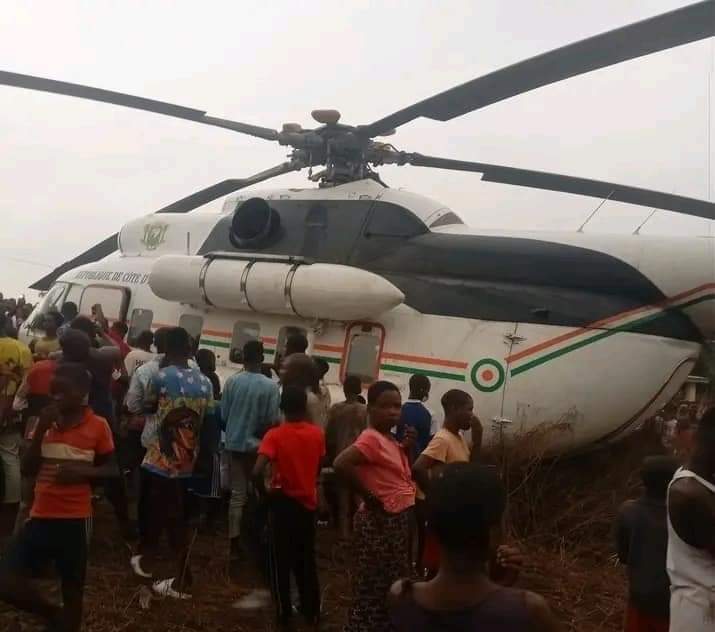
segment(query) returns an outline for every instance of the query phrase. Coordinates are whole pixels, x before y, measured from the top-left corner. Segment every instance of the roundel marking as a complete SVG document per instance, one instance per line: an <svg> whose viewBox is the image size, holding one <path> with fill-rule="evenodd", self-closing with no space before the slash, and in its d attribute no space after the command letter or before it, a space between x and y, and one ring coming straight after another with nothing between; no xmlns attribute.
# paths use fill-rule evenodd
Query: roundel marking
<svg viewBox="0 0 715 632"><path fill-rule="evenodd" d="M503 384L505 380L505 371L502 365L497 360L490 358L485 358L474 364L471 373L471 379L474 387L483 392L493 392L499 389Z"/></svg>

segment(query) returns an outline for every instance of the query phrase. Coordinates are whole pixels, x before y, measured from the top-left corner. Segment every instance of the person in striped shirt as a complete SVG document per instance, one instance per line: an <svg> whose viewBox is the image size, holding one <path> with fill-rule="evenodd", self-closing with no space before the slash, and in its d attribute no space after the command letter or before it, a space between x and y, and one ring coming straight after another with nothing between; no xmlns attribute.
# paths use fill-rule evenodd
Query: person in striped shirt
<svg viewBox="0 0 715 632"><path fill-rule="evenodd" d="M20 609L34 613L47 619L52 629L74 632L80 630L88 544L88 530L92 513L90 481L115 475L117 471L112 462L114 449L111 431L105 419L96 415L85 403L92 379L83 364L63 363L57 366L50 387L52 403L42 410L29 447L22 461L23 475L37 477L30 518L5 552L0 562L0 599ZM51 603L29 578L53 561L61 580L63 606Z"/></svg>

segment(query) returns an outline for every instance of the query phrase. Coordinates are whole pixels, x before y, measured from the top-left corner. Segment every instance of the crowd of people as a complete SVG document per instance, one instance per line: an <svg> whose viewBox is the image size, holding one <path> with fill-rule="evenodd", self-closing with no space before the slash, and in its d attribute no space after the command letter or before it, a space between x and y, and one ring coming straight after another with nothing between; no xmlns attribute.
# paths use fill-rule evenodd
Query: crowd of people
<svg viewBox="0 0 715 632"><path fill-rule="evenodd" d="M456 388L442 395L443 423L438 428L427 405L431 384L424 375L411 376L409 397L404 403L397 385L383 380L365 386L359 377L347 375L343 381L344 401L333 403L323 380L329 367L308 354L308 341L301 333L289 336L283 353L267 364L261 340L249 340L232 359L244 367L221 384L214 355L179 326L140 332L129 341L125 322L108 323L99 304L86 317L67 301L60 312L43 315L43 335L27 346L12 336L17 327L7 310L0 310L0 441L2 505L0 535L9 536L0 557L0 600L46 618L51 630L79 631L94 499L100 492L111 503L121 535L133 550L127 562L137 579L165 599L190 600L194 581L190 555L196 532L215 538L220 517L227 515L227 556L234 576L252 568L253 590L233 605L238 608L274 607L277 624L290 629L298 616L315 629L321 624L321 582L316 560L316 525L327 518L351 549L352 596L344 630L351 632L454 630L518 631L559 629L559 624L542 596L514 587L525 559L519 548L504 541L500 528L507 498L496 469L482 464L482 427L469 394ZM630 586L626 631L696 632L715 629L715 409L689 424L689 443L682 439L674 457L647 458L643 468L644 495L621 508L616 529L618 558L627 566ZM61 583L62 604L50 602L34 582L53 563ZM169 577L160 575L159 548L166 533L173 567Z"/></svg>

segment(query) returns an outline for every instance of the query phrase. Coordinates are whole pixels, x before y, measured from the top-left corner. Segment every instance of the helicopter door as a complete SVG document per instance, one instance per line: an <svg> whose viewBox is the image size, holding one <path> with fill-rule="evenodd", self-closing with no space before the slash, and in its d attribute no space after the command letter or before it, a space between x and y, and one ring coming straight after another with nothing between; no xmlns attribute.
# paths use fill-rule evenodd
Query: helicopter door
<svg viewBox="0 0 715 632"><path fill-rule="evenodd" d="M384 327L376 323L362 322L350 325L346 333L345 344L340 371L340 378L343 383L347 375L354 375L359 376L363 384L370 384L378 379L381 357L384 345L385 333Z"/></svg>
<svg viewBox="0 0 715 632"><path fill-rule="evenodd" d="M86 316L90 316L92 312L92 307L97 304L101 305L103 313L108 322L123 321L126 319L130 296L129 290L121 287L104 285L90 285L85 287L82 292L79 304L79 313Z"/></svg>
<svg viewBox="0 0 715 632"><path fill-rule="evenodd" d="M505 347L504 366L502 380L500 414L491 418L491 429L494 434L494 445L500 445L504 437L515 432L516 413L510 403L509 393L510 381L510 371L514 358L519 352L526 338L519 333L520 323L515 323L512 325L508 325L503 336Z"/></svg>

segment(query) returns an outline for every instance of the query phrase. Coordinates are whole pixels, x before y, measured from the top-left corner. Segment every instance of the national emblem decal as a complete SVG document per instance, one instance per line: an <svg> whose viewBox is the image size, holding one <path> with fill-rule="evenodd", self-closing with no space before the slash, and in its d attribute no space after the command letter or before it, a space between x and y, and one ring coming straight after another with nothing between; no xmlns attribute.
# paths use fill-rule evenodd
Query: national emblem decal
<svg viewBox="0 0 715 632"><path fill-rule="evenodd" d="M154 250L164 242L166 233L168 228L168 224L158 223L153 223L144 225L144 235L140 242L145 245L147 250Z"/></svg>
<svg viewBox="0 0 715 632"><path fill-rule="evenodd" d="M489 393L498 390L503 384L505 380L505 371L501 363L494 359L490 358L486 358L477 362L473 367L471 373L471 380L474 386L480 391Z"/></svg>

